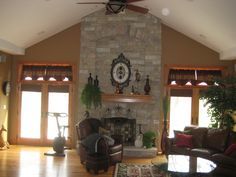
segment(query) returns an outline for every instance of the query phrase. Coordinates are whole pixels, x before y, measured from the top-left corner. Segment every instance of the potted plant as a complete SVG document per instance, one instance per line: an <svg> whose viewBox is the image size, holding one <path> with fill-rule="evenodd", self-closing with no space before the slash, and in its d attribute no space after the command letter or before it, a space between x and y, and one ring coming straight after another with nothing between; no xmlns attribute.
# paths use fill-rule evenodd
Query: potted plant
<svg viewBox="0 0 236 177"><path fill-rule="evenodd" d="M88 82L83 89L81 95L81 101L86 107L86 109L90 109L92 106L96 109L97 107L101 106L101 91L98 85L98 81L97 76L93 84L93 78L91 76L91 72L90 75L88 79Z"/></svg>
<svg viewBox="0 0 236 177"><path fill-rule="evenodd" d="M215 80L214 81L216 84L207 88L207 89L202 92L201 97L201 98L206 100L206 104L208 104L209 105L208 112L211 118L211 127L219 128L220 127L221 128L226 127L224 128L232 129L234 122L230 113L236 110L236 77L234 76L229 76L227 77Z"/></svg>
<svg viewBox="0 0 236 177"><path fill-rule="evenodd" d="M148 131L144 133L143 136L143 146L147 147L145 148L149 148L153 147L155 138L156 138L156 136L155 132L151 131Z"/></svg>

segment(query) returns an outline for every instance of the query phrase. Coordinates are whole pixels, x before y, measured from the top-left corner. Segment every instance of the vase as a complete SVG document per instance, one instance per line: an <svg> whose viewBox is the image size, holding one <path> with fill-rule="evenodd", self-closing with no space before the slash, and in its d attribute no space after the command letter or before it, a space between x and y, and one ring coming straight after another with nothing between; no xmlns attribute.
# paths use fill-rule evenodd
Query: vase
<svg viewBox="0 0 236 177"><path fill-rule="evenodd" d="M167 121L164 121L164 124L161 137L161 148L163 155L166 151L166 144L168 135L167 126Z"/></svg>
<svg viewBox="0 0 236 177"><path fill-rule="evenodd" d="M149 75L147 75L146 82L144 87L145 95L149 95L151 88L149 82Z"/></svg>
<svg viewBox="0 0 236 177"><path fill-rule="evenodd" d="M135 143L135 147L141 148L143 145L143 136L144 135L140 134L136 137Z"/></svg>

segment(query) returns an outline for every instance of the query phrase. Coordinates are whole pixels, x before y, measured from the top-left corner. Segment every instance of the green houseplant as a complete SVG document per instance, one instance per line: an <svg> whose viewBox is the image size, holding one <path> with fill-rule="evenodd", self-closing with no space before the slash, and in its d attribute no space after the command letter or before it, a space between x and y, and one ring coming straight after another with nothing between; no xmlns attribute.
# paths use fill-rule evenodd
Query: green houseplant
<svg viewBox="0 0 236 177"><path fill-rule="evenodd" d="M150 148L153 147L154 144L153 144L156 137L156 136L155 132L151 131L148 131L144 133L143 136L143 144L146 148Z"/></svg>
<svg viewBox="0 0 236 177"><path fill-rule="evenodd" d="M92 105L95 109L100 106L101 106L101 91L98 85L97 75L93 84L93 80L90 72L90 75L88 79L88 82L83 89L81 95L81 101L86 107L86 109L91 109Z"/></svg>
<svg viewBox="0 0 236 177"><path fill-rule="evenodd" d="M208 112L211 118L211 127L221 128L225 127L231 129L233 126L233 120L230 114L232 111L236 110L236 77L234 76L229 76L227 77L215 80L214 81L216 84L207 88L207 89L202 92L201 97L201 98L206 100L206 104L208 104L209 105Z"/></svg>

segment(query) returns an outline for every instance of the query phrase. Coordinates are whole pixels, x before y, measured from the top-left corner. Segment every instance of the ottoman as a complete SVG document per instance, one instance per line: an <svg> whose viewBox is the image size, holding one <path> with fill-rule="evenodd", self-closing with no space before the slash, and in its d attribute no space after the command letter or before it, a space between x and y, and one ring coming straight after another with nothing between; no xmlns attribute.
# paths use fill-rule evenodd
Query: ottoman
<svg viewBox="0 0 236 177"><path fill-rule="evenodd" d="M100 170L105 170L103 171L107 172L109 165L109 159L107 155L105 154L97 153L93 153L95 154L91 154L87 155L86 162L86 169L88 172L92 169L96 175L97 174L98 174L99 169Z"/></svg>

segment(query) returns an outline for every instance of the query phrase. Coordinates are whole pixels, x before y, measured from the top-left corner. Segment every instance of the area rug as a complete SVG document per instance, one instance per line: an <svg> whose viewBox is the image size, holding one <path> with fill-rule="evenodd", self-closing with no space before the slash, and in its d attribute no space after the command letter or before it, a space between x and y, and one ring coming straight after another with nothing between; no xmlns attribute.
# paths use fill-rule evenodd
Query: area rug
<svg viewBox="0 0 236 177"><path fill-rule="evenodd" d="M168 175L163 172L162 172L156 168L152 167L154 166L150 164L135 164L121 163L117 163L115 169L115 171L113 177L168 177Z"/></svg>

